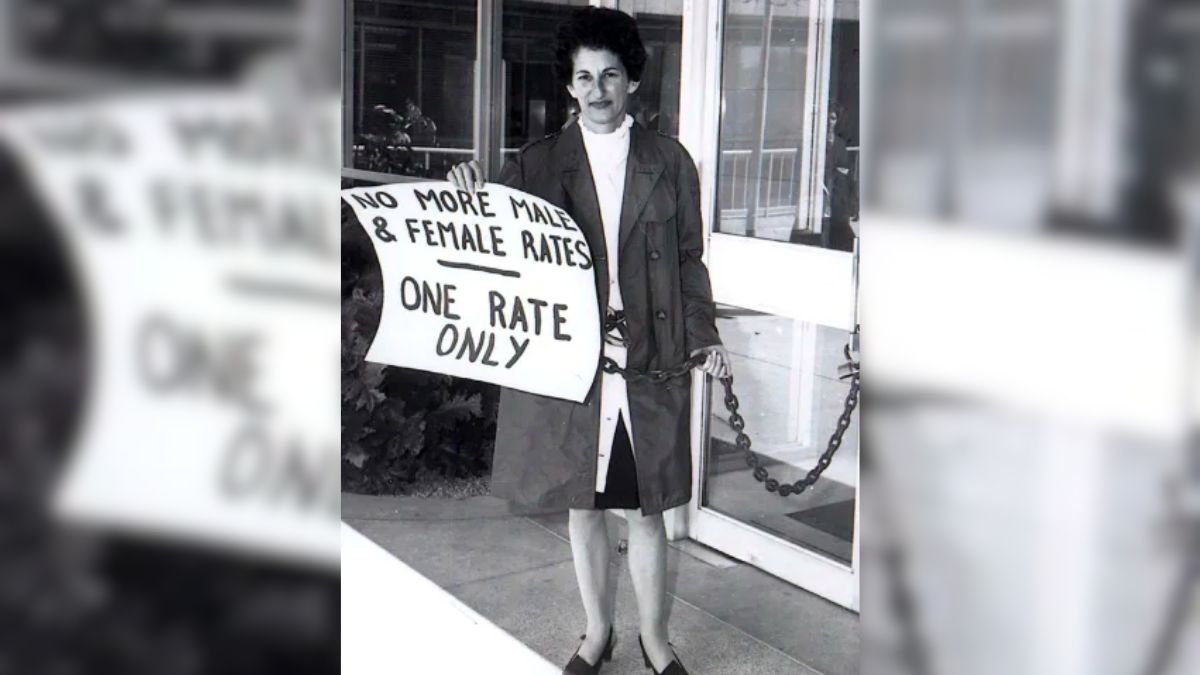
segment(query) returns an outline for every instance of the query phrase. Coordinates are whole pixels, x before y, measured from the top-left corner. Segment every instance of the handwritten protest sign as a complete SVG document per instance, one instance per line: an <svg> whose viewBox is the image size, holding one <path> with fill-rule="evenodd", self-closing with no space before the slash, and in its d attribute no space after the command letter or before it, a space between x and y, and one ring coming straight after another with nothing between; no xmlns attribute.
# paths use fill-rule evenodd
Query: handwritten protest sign
<svg viewBox="0 0 1200 675"><path fill-rule="evenodd" d="M600 326L592 256L584 236L567 213L542 199L493 183L473 195L456 190L444 181L354 188L341 192L372 241L381 266L385 297L380 324L366 358L371 361L471 378L542 395L582 402L594 378L600 354Z"/></svg>
<svg viewBox="0 0 1200 675"><path fill-rule="evenodd" d="M206 91L24 108L0 114L0 143L20 161L47 215L59 229L86 298L93 369L76 443L55 497L56 512L71 520L336 565L339 542L339 224L338 179L340 126L337 99L286 104L247 93Z"/></svg>

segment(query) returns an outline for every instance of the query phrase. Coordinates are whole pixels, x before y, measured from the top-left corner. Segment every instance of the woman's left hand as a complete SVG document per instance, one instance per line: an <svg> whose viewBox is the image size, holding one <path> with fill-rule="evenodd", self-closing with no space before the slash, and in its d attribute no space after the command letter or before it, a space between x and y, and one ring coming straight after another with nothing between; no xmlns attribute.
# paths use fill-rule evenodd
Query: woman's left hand
<svg viewBox="0 0 1200 675"><path fill-rule="evenodd" d="M731 367L728 353L723 345L714 345L705 347L692 351L691 357L703 353L707 354L707 358L698 368L702 371L719 379L723 379L732 375Z"/></svg>

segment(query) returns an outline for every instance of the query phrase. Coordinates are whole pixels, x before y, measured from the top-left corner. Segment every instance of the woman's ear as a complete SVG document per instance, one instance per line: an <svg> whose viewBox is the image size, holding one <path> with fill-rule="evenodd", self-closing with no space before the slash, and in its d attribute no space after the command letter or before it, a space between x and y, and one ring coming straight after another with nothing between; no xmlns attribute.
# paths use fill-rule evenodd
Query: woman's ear
<svg viewBox="0 0 1200 675"><path fill-rule="evenodd" d="M627 88L628 90L627 94L632 94L636 92L640 85L640 81L630 81Z"/></svg>

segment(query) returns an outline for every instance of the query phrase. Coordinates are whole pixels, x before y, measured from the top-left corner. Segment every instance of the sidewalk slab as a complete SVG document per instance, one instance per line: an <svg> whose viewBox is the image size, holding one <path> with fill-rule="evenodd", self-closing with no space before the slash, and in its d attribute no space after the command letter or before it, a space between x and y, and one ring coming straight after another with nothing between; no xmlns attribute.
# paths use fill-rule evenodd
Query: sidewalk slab
<svg viewBox="0 0 1200 675"><path fill-rule="evenodd" d="M393 498L395 518L384 518L386 498L375 498L368 502L361 501L343 510L343 520L437 584L446 587L526 570L553 563L572 560L570 550L525 518L496 511L493 498L476 498L465 500L445 500ZM433 512L440 500L446 512L443 518ZM478 510L478 516L470 515L473 508Z"/></svg>
<svg viewBox="0 0 1200 675"><path fill-rule="evenodd" d="M463 673L506 672L534 675L553 675L561 670L512 636L354 530L342 523L341 534L343 576L341 599L341 672L345 675L394 675L402 673ZM471 644L472 650L461 650L462 643Z"/></svg>
<svg viewBox="0 0 1200 675"><path fill-rule="evenodd" d="M495 498L429 499L343 495L343 519L555 665L565 663L577 646L585 621L578 594L567 533L566 514L534 518L510 516L506 503ZM858 672L859 625L857 615L742 563L717 567L671 545L668 555L668 580L671 638L685 665L696 675L705 673L769 675L775 673L850 675ZM637 610L624 555L613 555L613 572L617 593L617 645L613 662L605 665L606 674L645 673L637 644ZM610 532L614 544L625 535L625 521L610 514Z"/></svg>
<svg viewBox="0 0 1200 675"><path fill-rule="evenodd" d="M511 514L507 501L489 496L479 496L461 499L432 499L343 493L341 497L341 519L368 520L449 520L499 518L520 518Z"/></svg>
<svg viewBox="0 0 1200 675"><path fill-rule="evenodd" d="M681 600L728 623L827 675L856 675L859 671L859 620L857 614L772 576L752 566L740 562L730 567L713 566L687 553L677 543L673 543L668 558L668 590ZM538 517L533 519L564 540L568 538L566 514ZM610 534L614 541L628 537L624 519L609 515Z"/></svg>
<svg viewBox="0 0 1200 675"><path fill-rule="evenodd" d="M727 570L704 570L695 574L678 576L675 593L681 598L719 619L737 627L752 636L827 675L857 675L859 671L859 622L858 615L813 594L793 586L749 565L741 565Z"/></svg>
<svg viewBox="0 0 1200 675"><path fill-rule="evenodd" d="M573 565L570 561L509 576L498 584L495 579L448 588L454 595L553 663L565 664L577 647L586 622L579 599ZM816 672L782 652L676 599L669 609L672 643L684 664L692 674L753 675L788 674L810 675ZM627 571L618 577L616 607L616 644L613 661L604 666L605 675L644 675L648 672L643 665L637 641L639 616Z"/></svg>

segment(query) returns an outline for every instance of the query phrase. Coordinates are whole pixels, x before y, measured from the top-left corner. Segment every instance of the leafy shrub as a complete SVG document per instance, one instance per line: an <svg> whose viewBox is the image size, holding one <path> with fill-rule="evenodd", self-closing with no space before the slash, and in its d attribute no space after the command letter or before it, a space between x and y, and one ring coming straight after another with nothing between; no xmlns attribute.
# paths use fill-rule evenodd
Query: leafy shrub
<svg viewBox="0 0 1200 675"><path fill-rule="evenodd" d="M400 113L385 105L376 105L365 111L361 133L356 134L354 146L354 164L355 168L416 177L443 176L449 167L441 163L427 166L413 150L414 146L438 146L437 126L435 121L425 115L410 99L406 99L404 112Z"/></svg>
<svg viewBox="0 0 1200 675"><path fill-rule="evenodd" d="M364 357L378 323L382 302L381 274L369 240L349 208L343 205L342 230L342 488L347 491L374 494L402 494L423 470L448 477L478 476L489 470L493 448L499 392L496 386L441 375L365 362Z"/></svg>

